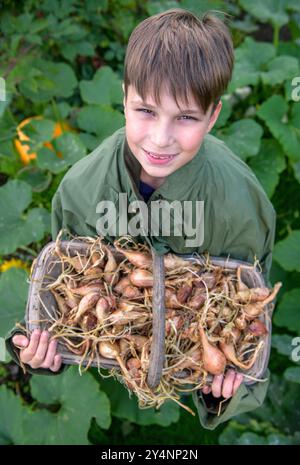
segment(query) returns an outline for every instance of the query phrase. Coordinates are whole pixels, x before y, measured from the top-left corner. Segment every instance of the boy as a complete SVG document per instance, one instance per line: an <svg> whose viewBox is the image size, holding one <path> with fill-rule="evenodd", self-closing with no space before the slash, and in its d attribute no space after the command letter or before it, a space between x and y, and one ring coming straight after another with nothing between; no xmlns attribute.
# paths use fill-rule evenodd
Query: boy
<svg viewBox="0 0 300 465"><path fill-rule="evenodd" d="M99 232L98 207L102 200L111 200L117 211L114 224L120 227L123 210L118 202L120 193L126 193L129 203L144 200L148 206L154 202L169 204L175 201L182 207L189 200L194 208L198 201L204 202L203 238L196 245L188 241L188 230L180 235L170 234L157 234L141 234L140 240L144 240L161 254L171 251L176 253L209 252L211 256L227 256L252 262L256 256L260 261L265 278L268 282L275 229L275 212L265 193L249 167L230 151L223 142L208 134L216 122L222 107L220 97L225 91L231 78L234 59L233 47L229 31L222 21L207 13L201 19L183 9L172 9L146 19L137 26L130 37L126 54L123 90L126 125L104 141L88 156L76 163L64 177L53 199L52 208L52 236L54 241L60 228L65 228L74 234L94 236ZM198 411L201 424L210 430L235 415L258 407L264 400L268 383L258 383L248 387L242 383L242 376L230 369L225 375L215 376L211 387L193 393L193 399ZM15 335L12 342L19 347L24 343L20 357L35 373L56 374L65 369L53 341L49 343L49 335L33 332L30 342L25 336ZM106 238L112 241L117 235L119 231L107 232ZM7 346L12 355L17 358L9 339ZM220 400L223 400L221 414L217 414Z"/></svg>

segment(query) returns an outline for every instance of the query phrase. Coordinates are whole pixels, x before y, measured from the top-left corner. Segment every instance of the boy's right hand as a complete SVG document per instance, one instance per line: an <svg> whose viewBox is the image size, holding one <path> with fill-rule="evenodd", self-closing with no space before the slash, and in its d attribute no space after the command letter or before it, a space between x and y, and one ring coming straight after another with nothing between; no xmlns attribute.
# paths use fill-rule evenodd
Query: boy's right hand
<svg viewBox="0 0 300 465"><path fill-rule="evenodd" d="M22 362L28 364L32 369L41 368L50 369L51 371L56 372L60 369L62 361L61 355L56 353L57 345L57 341L52 339L49 343L49 331L42 331L36 328L31 335L29 340L26 336L19 334L13 335L12 341L15 346L20 349L20 358Z"/></svg>

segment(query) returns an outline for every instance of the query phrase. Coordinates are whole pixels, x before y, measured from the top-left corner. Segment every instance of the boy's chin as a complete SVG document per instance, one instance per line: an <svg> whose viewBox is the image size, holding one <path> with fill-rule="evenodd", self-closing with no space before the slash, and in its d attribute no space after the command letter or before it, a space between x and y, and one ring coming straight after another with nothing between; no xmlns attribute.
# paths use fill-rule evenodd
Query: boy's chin
<svg viewBox="0 0 300 465"><path fill-rule="evenodd" d="M176 170L176 168L170 167L156 167L154 168L145 166L144 165L143 170L147 175L152 177L155 178L159 178L168 176Z"/></svg>

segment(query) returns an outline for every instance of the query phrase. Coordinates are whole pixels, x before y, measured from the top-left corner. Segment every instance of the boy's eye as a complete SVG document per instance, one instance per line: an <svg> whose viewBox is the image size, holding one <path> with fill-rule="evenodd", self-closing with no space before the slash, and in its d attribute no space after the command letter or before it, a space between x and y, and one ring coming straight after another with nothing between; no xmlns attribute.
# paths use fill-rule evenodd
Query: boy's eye
<svg viewBox="0 0 300 465"><path fill-rule="evenodd" d="M143 109L138 109L137 111L143 112L147 112L152 113L152 111L147 109L141 108Z"/></svg>
<svg viewBox="0 0 300 465"><path fill-rule="evenodd" d="M186 120L190 120L199 121L195 118L187 115L182 115L181 118L184 118ZM143 108L139 109L137 109L137 111L144 112L147 114L152 113L154 113L151 110ZM150 113L147 113L148 112Z"/></svg>

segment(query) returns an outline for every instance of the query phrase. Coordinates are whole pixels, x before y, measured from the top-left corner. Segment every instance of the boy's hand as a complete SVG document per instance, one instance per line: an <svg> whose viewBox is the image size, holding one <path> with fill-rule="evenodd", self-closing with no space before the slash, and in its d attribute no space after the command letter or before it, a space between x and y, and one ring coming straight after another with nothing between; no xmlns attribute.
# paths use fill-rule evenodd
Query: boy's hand
<svg viewBox="0 0 300 465"><path fill-rule="evenodd" d="M243 374L239 373L232 369L227 371L225 378L223 374L214 376L211 386L204 386L202 390L203 394L208 394L211 392L213 396L217 398L222 396L225 398L229 398L233 396L236 392L243 380Z"/></svg>
<svg viewBox="0 0 300 465"><path fill-rule="evenodd" d="M41 368L49 369L54 372L58 371L60 369L62 361L60 354L56 354L57 343L56 339L49 342L49 332L37 329L31 334L30 341L25 335L16 334L12 339L13 344L20 349L20 358L22 362L28 364L32 369Z"/></svg>

